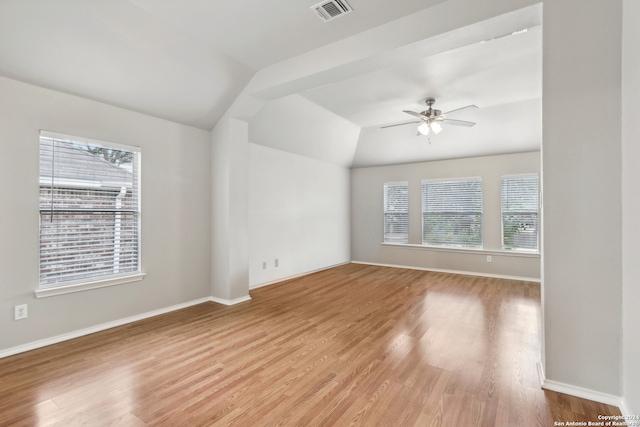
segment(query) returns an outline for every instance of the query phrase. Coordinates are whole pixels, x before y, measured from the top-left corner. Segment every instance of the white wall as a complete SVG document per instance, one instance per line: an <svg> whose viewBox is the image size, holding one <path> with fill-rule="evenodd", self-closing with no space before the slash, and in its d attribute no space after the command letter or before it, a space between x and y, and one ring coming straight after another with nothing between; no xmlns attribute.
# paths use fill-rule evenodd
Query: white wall
<svg viewBox="0 0 640 427"><path fill-rule="evenodd" d="M20 345L209 296L210 228L210 133L88 100L6 79L0 78L0 221L0 351ZM142 222L141 237L142 269L148 275L140 282L39 299L34 298L34 291L38 285L38 138L40 129L142 147ZM17 304L28 304L29 318L19 321L13 321L13 307Z"/></svg>
<svg viewBox="0 0 640 427"><path fill-rule="evenodd" d="M350 261L350 234L349 169L331 164L251 143L249 149L249 280L252 287ZM280 266L273 265L276 258ZM268 264L263 270L263 262Z"/></svg>
<svg viewBox="0 0 640 427"><path fill-rule="evenodd" d="M7 347L208 295L211 212L209 134L93 102L0 79L0 186L2 201L0 220L0 348ZM637 123L637 78L624 78L625 98L622 102L622 3L628 6L625 30L625 76L637 75L637 38L636 22L637 0L566 0L545 2L543 46L543 169L545 222L544 237L544 293L545 365L547 378L557 382L626 397L634 412L638 412L637 330L638 273L635 265L639 248L628 240L638 233L632 222L637 220L636 184L637 180ZM39 128L143 146L143 263L150 275L140 283L39 300L32 299L37 275L37 134ZM341 67L344 77L369 65L365 59L379 53L528 5L534 1L492 1L450 0L415 16L415 23L430 19L435 25L407 25L405 20L394 21L393 32L387 25L283 63L259 73L234 108L244 112L249 93L288 94L323 82L336 73L320 73ZM29 320L12 322L12 306L29 302ZM621 106L625 105L624 140L625 167L622 181ZM624 308L624 352L621 348L622 318L619 309ZM168 193L181 203L162 204ZM623 305L623 244L625 249Z"/></svg>
<svg viewBox="0 0 640 427"><path fill-rule="evenodd" d="M640 180L640 123L640 55L640 27L637 22L637 18L640 14L640 0L624 0L624 8L623 33L622 106L622 144L623 173L622 177L623 201L623 342L623 395L631 414L640 414L640 335L638 331L640 326L640 265L638 261L640 257L640 199L638 191Z"/></svg>
<svg viewBox="0 0 640 427"><path fill-rule="evenodd" d="M249 138L252 143L257 144L346 167L350 167L353 160L360 130L358 126L299 95L292 95L267 103L250 122L249 131Z"/></svg>
<svg viewBox="0 0 640 427"><path fill-rule="evenodd" d="M622 225L621 80L622 0L547 0L543 8L543 123L542 158L544 226L543 235L544 253L543 257L544 361L547 380L617 396L622 394L622 259ZM398 59L398 48L525 7L539 4L534 0L489 0L481 2L469 0L448 0L418 13L271 66L258 72L233 105L238 114L248 105L252 94L262 99L273 99L349 77L362 72L386 67ZM354 247L354 259L358 256L358 249ZM634 334L637 326L627 333Z"/></svg>
<svg viewBox="0 0 640 427"><path fill-rule="evenodd" d="M543 144L542 154L544 221L544 268L543 272L545 356L546 377L553 382L616 396L622 394L621 381L622 235L621 160L621 54L622 0L564 0L544 2L543 15Z"/></svg>
<svg viewBox="0 0 640 427"><path fill-rule="evenodd" d="M352 258L355 261L467 272L540 279L540 256L520 256L513 254L492 254L492 263L486 263L486 254L469 251L449 251L438 249L382 245L383 237L383 186L384 182L409 181L409 244L422 244L421 205L421 180L426 179L481 176L483 180L483 231L484 249L488 251L502 251L501 230L500 192L502 175L540 172L540 152L527 153L427 162L399 165L352 169Z"/></svg>
<svg viewBox="0 0 640 427"><path fill-rule="evenodd" d="M217 124L211 135L211 153L212 183L211 188L212 218L211 295L227 304L249 299L248 260L248 157L248 127L247 122L226 116Z"/></svg>

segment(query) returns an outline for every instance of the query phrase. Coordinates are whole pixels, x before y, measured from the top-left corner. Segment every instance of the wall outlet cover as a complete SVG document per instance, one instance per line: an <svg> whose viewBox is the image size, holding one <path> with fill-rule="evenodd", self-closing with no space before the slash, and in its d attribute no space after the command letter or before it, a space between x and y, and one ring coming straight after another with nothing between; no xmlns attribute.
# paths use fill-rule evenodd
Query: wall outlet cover
<svg viewBox="0 0 640 427"><path fill-rule="evenodd" d="M27 304L23 304L21 305L16 305L15 308L14 319L16 320L20 320L24 319L28 317Z"/></svg>

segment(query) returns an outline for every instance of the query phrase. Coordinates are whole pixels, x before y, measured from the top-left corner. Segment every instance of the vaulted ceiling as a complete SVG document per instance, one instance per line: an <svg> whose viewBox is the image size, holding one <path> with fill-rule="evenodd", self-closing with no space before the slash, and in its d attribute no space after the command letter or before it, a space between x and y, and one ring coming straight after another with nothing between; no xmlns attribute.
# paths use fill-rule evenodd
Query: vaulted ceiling
<svg viewBox="0 0 640 427"><path fill-rule="evenodd" d="M439 33L436 28L425 40L408 39L404 46L398 28L415 28L452 5L452 0L405 0L397 3L384 0L348 0L355 12L325 23L309 8L318 2L313 0L240 0L233 2L205 0L3 0L0 4L0 75L200 128L211 130L227 111L249 122L251 142L347 166L363 166L539 150L541 135L541 27L539 7ZM448 127L432 138L417 137L414 124L380 130L382 125L412 120L402 110L423 111L425 97L436 97L436 108L445 111L473 103L481 108L462 112L450 117L477 122L474 128Z"/></svg>

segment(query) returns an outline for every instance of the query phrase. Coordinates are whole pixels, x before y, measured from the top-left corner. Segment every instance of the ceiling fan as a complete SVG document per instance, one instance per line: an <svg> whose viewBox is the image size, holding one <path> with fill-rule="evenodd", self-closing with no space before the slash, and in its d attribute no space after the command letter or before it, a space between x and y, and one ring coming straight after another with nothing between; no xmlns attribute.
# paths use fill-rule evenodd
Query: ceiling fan
<svg viewBox="0 0 640 427"><path fill-rule="evenodd" d="M442 130L442 124L470 127L474 126L477 123L468 121L449 119L445 117L445 115L471 108L479 108L475 105L470 105L452 110L443 113L439 110L431 108L435 102L435 98L428 98L424 101L428 107L428 109L419 113L406 110L402 111L421 120L397 124L383 126L380 128L385 128L420 123L418 127L418 135L428 135L430 131L436 134Z"/></svg>

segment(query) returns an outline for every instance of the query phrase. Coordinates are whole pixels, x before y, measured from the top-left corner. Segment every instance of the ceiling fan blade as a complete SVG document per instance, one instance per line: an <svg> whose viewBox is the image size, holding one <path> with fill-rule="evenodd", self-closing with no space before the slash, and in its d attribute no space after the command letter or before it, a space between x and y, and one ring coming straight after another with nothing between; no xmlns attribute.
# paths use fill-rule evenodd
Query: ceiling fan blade
<svg viewBox="0 0 640 427"><path fill-rule="evenodd" d="M471 127L475 125L476 123L474 122L458 120L448 119L443 119L441 122L448 125Z"/></svg>
<svg viewBox="0 0 640 427"><path fill-rule="evenodd" d="M411 115L421 119L427 119L430 118L426 116L416 112L405 110L403 110L403 112Z"/></svg>
<svg viewBox="0 0 640 427"><path fill-rule="evenodd" d="M383 126L380 127L382 128L387 128L392 127L405 125L410 124L422 123L422 121L410 121L412 122L408 122L402 123L389 125Z"/></svg>
<svg viewBox="0 0 640 427"><path fill-rule="evenodd" d="M441 115L445 115L453 112L457 112L463 110L471 108L476 108L474 109L480 108L475 105L469 105L464 107L463 107L452 110L442 113L441 114Z"/></svg>

